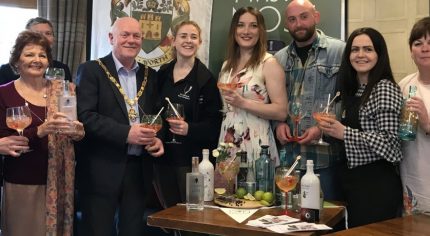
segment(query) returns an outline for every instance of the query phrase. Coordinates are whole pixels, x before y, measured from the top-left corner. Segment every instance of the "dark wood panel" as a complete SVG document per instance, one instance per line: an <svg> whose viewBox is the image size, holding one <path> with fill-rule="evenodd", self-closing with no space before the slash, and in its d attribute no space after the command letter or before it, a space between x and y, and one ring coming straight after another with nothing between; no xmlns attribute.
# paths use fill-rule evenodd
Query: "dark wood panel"
<svg viewBox="0 0 430 236"><path fill-rule="evenodd" d="M223 235L232 235L237 236L241 235L254 236L274 236L279 234L267 230L254 227L246 226L246 221L242 223L238 223L232 219L220 210L211 208L206 208L202 211L191 211L187 212L185 206L175 206L156 213L148 217L148 225L165 228L183 230L195 232ZM325 208L321 217L321 222L330 226L333 226L339 222L343 217L344 212L343 208ZM274 208L272 209L261 209L258 211L248 219L255 219L268 214L273 215L278 215L282 214L282 210L278 208ZM300 233L288 234L291 235L314 235L314 232L302 232ZM293 217L298 217L298 214L292 214Z"/></svg>
<svg viewBox="0 0 430 236"><path fill-rule="evenodd" d="M371 224L346 230L331 234L331 235L336 236L354 236L358 235L363 236L423 236L430 236L430 216L424 215L415 215L413 216L408 216L389 220Z"/></svg>

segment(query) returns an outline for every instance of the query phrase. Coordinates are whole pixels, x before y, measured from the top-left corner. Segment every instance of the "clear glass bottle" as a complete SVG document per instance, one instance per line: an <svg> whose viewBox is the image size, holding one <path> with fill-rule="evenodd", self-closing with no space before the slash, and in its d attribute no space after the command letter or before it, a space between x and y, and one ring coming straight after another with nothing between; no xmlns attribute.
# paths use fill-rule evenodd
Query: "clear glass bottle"
<svg viewBox="0 0 430 236"><path fill-rule="evenodd" d="M307 169L306 174L302 177L301 182L301 221L311 222L315 222L319 221L320 197L320 184L319 179L314 173L313 166L314 168L313 160L307 160L307 165L306 163Z"/></svg>
<svg viewBox="0 0 430 236"><path fill-rule="evenodd" d="M412 141L416 139L416 135L418 126L418 116L416 112L412 112L406 107L406 103L407 99L404 99L401 114L401 116L399 128L399 135L400 139L407 141ZM410 85L409 90L408 99L416 95L416 93L417 87L414 85Z"/></svg>
<svg viewBox="0 0 430 236"><path fill-rule="evenodd" d="M265 192L273 192L274 180L274 164L273 160L271 160L269 152L269 146L267 145L262 145L261 148L260 158L255 162L256 168L256 174L257 190L261 190Z"/></svg>
<svg viewBox="0 0 430 236"><path fill-rule="evenodd" d="M248 164L246 180L246 189L248 193L254 194L254 193L256 190L256 184L254 167L254 163L253 159L249 159L251 160L248 160Z"/></svg>
<svg viewBox="0 0 430 236"><path fill-rule="evenodd" d="M290 196L292 196L291 190L289 193L288 191L288 197L287 194L279 189L279 188L275 183L274 191L275 189L275 205L280 206L285 209L286 208L287 209L289 208L287 207L292 204ZM288 164L286 154L286 150L287 149L283 148L279 150L280 166L279 166L275 168L275 174L278 168L285 168L287 165Z"/></svg>
<svg viewBox="0 0 430 236"><path fill-rule="evenodd" d="M77 120L76 97L70 93L69 85L69 81L62 80L63 89L62 93L59 97L58 107L59 111L67 115L67 118L71 121Z"/></svg>
<svg viewBox="0 0 430 236"><path fill-rule="evenodd" d="M202 154L203 158L199 165L199 172L203 175L204 179L204 201L213 201L214 195L214 167L212 163L210 162L209 157L209 150L207 149L203 149Z"/></svg>
<svg viewBox="0 0 430 236"><path fill-rule="evenodd" d="M199 172L199 158L197 157L192 157L192 172L186 174L186 204L187 210L203 210L204 208L204 179L203 175Z"/></svg>
<svg viewBox="0 0 430 236"><path fill-rule="evenodd" d="M238 157L240 157L240 167L239 172L237 176L237 181L236 188L241 187L245 188L246 190L246 182L248 167L247 152L245 151L241 151L238 153L240 153Z"/></svg>

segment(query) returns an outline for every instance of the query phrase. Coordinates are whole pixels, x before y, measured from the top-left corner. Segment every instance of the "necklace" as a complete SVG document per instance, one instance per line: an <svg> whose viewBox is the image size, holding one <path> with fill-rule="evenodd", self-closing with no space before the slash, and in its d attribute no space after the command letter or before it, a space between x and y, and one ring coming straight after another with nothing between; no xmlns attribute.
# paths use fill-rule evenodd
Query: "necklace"
<svg viewBox="0 0 430 236"><path fill-rule="evenodd" d="M125 101L128 105L130 107L128 111L128 115L129 119L133 122L136 121L138 115L134 108L133 107L137 102L141 95L142 95L145 88L147 82L148 72L148 68L146 65L144 73L144 79L140 88L135 98L132 99L128 97L124 90L121 86L117 81L114 76L111 75L111 74L106 67L101 61L100 59L97 59L98 64L100 65L105 72L110 81L116 86L121 94L124 98Z"/></svg>
<svg viewBox="0 0 430 236"><path fill-rule="evenodd" d="M43 119L36 114L36 113L31 110L29 105L27 101L25 99L25 106L27 106L31 114L34 115L37 119L43 123L48 120L46 119L47 115L47 106L44 107L45 112L45 116L44 119Z"/></svg>

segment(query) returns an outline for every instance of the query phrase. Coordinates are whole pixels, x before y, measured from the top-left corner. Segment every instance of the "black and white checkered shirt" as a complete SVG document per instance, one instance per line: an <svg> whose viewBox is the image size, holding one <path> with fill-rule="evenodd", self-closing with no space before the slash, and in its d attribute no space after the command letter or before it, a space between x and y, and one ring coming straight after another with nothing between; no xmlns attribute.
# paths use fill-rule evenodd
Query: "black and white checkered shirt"
<svg viewBox="0 0 430 236"><path fill-rule="evenodd" d="M348 159L348 167L352 168L370 163L378 160L385 159L390 162L396 163L402 161L401 142L398 136L398 131L400 116L402 101L402 94L400 88L395 84L387 80L381 80L372 90L368 100L359 110L359 120L362 130L354 129L346 127L344 134L344 139L347 161ZM357 91L356 96L360 97L364 91L365 86L361 86Z"/></svg>

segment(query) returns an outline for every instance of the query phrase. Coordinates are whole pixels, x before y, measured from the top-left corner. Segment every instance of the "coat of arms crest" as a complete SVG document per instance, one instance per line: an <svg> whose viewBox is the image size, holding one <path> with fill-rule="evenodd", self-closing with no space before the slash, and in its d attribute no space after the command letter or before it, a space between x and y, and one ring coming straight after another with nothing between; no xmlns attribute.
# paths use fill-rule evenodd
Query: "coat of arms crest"
<svg viewBox="0 0 430 236"><path fill-rule="evenodd" d="M172 49L171 44L173 37L170 30L178 23L185 20L189 20L190 7L189 6L188 0L111 0L111 23L113 24L117 18L127 16L132 17L139 21L143 35L142 49L144 53L152 56L138 57L137 60L142 63L154 67L159 66L173 59L172 54Z"/></svg>

